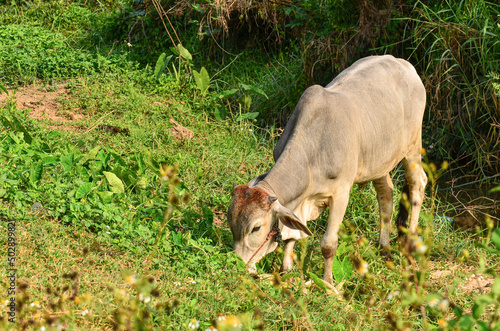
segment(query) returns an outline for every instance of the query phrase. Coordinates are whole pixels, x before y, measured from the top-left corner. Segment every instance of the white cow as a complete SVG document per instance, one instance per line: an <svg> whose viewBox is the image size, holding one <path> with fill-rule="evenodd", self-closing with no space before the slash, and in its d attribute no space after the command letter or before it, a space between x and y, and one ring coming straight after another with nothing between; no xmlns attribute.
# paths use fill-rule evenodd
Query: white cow
<svg viewBox="0 0 500 331"><path fill-rule="evenodd" d="M275 233L273 226L279 228L285 244L282 271L290 270L293 262L291 256L295 241L312 234L306 225L307 221L316 219L327 206L329 210L328 226L321 242L321 251L325 262L324 281L332 283L332 264L338 244L338 231L347 207L350 190L353 185L372 181L377 193L381 219L379 243L384 253L389 253L390 222L392 211L393 186L389 173L401 160L404 167L411 205L409 232L416 233L427 178L421 166L421 140L422 122L426 100L425 89L414 67L405 60L386 55L363 58L341 73L327 87L311 86L302 95L274 150L275 164L270 171L254 179L247 185L240 185L233 188L232 201L228 211L228 221L233 235L235 252L253 268L262 257L276 249L277 243L270 239Z"/></svg>

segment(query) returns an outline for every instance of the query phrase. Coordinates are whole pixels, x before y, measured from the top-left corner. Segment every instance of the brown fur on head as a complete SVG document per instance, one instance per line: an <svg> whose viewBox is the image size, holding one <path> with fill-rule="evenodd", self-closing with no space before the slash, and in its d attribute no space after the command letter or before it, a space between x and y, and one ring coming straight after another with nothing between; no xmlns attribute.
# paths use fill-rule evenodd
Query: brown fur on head
<svg viewBox="0 0 500 331"><path fill-rule="evenodd" d="M228 222L235 239L239 239L244 232L246 232L244 228L249 226L250 218L259 217L259 214L267 213L270 209L271 205L269 201L270 195L263 189L255 187L250 187L247 185L237 185L239 186L234 186L232 194L232 201L228 210Z"/></svg>
<svg viewBox="0 0 500 331"><path fill-rule="evenodd" d="M266 239L271 231L274 223L279 221L283 225L295 229L301 230L310 235L312 234L305 224L304 224L294 215L292 211L282 206L276 197L271 196L264 189L257 187L252 187L248 185L233 186L232 201L228 210L228 222L233 235L234 245L234 252L242 257L243 261L250 264L250 269L254 268L256 263L265 255L275 250L277 246L276 242L272 240Z"/></svg>

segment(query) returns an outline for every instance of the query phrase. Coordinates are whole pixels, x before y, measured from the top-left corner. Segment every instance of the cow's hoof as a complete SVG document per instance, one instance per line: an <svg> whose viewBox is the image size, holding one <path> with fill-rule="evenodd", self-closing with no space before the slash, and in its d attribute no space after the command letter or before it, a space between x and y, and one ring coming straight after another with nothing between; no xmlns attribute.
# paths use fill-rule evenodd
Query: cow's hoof
<svg viewBox="0 0 500 331"><path fill-rule="evenodd" d="M380 254L384 259L388 260L392 260L392 255L389 249L387 248L383 248L382 250L381 248Z"/></svg>

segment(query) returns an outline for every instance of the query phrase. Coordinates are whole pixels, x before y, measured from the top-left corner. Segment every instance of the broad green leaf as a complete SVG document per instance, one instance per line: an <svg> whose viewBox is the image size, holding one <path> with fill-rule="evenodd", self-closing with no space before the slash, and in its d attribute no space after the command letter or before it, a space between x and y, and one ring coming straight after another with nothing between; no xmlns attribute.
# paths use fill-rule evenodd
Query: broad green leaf
<svg viewBox="0 0 500 331"><path fill-rule="evenodd" d="M50 156L52 157L47 157L43 158L43 161L42 159L44 165L55 163L58 163L59 162L59 158L58 157Z"/></svg>
<svg viewBox="0 0 500 331"><path fill-rule="evenodd" d="M491 193L495 192L500 191L500 186L498 186L490 190L490 194Z"/></svg>
<svg viewBox="0 0 500 331"><path fill-rule="evenodd" d="M114 152L111 153L113 157L120 165L125 166L126 166L126 163L122 157L118 154Z"/></svg>
<svg viewBox="0 0 500 331"><path fill-rule="evenodd" d="M482 313L483 313L484 307L490 304L494 301L494 299L491 294L486 294L476 297L475 302L472 309L473 316L477 319L481 317Z"/></svg>
<svg viewBox="0 0 500 331"><path fill-rule="evenodd" d="M111 203L112 200L111 197L113 193L108 191L104 192L99 192L97 193L99 196L101 200L104 204L108 204Z"/></svg>
<svg viewBox="0 0 500 331"><path fill-rule="evenodd" d="M287 273L282 276L281 279L283 281L284 281L291 278L296 277L300 277L300 273L298 272L290 272L292 273Z"/></svg>
<svg viewBox="0 0 500 331"><path fill-rule="evenodd" d="M345 252L346 254L346 243L344 242L342 242L338 247L336 251L336 256L340 256L344 255Z"/></svg>
<svg viewBox="0 0 500 331"><path fill-rule="evenodd" d="M145 177L141 177L137 180L136 184L136 188L137 187L140 189L146 189L147 187L148 182L146 178Z"/></svg>
<svg viewBox="0 0 500 331"><path fill-rule="evenodd" d="M496 248L500 250L500 228L497 228L493 231L492 235L491 240L494 244L496 247Z"/></svg>
<svg viewBox="0 0 500 331"><path fill-rule="evenodd" d="M178 44L177 47L177 49L181 57L190 62L192 61L192 56L190 52L180 44Z"/></svg>
<svg viewBox="0 0 500 331"><path fill-rule="evenodd" d="M500 296L500 277L496 277L493 284L491 289L491 293L496 296Z"/></svg>
<svg viewBox="0 0 500 331"><path fill-rule="evenodd" d="M136 162L134 166L134 171L135 171L137 176L143 175L146 170L146 166L142 153L137 154L131 158Z"/></svg>
<svg viewBox="0 0 500 331"><path fill-rule="evenodd" d="M203 95L205 94L210 84L210 78L207 71L203 66L200 71L200 72L195 71L197 70L193 70L193 75L195 79L196 85L197 83L197 88L201 91Z"/></svg>
<svg viewBox="0 0 500 331"><path fill-rule="evenodd" d="M30 169L30 182L34 184L38 183L42 177L43 169L43 161L38 161L35 165L34 163Z"/></svg>
<svg viewBox="0 0 500 331"><path fill-rule="evenodd" d="M259 113L260 112L252 112L248 113L245 113L240 115L236 120L237 121L248 120L252 120L258 117Z"/></svg>
<svg viewBox="0 0 500 331"><path fill-rule="evenodd" d="M162 53L158 59L155 66L154 75L158 80L163 73L165 69L168 65L172 57L172 55L171 55L167 57L165 53Z"/></svg>
<svg viewBox="0 0 500 331"><path fill-rule="evenodd" d="M332 272L334 277L337 282L340 282L345 279L349 279L350 278L352 274L353 268L349 260L346 255L342 261L341 262L337 255L333 262L332 268Z"/></svg>
<svg viewBox="0 0 500 331"><path fill-rule="evenodd" d="M6 88L0 83L0 91L2 91L7 94L8 94L8 92Z"/></svg>
<svg viewBox="0 0 500 331"><path fill-rule="evenodd" d="M11 132L10 131L9 136L16 144L20 144L21 142L20 138L19 138L15 132Z"/></svg>
<svg viewBox="0 0 500 331"><path fill-rule="evenodd" d="M225 108L222 107L222 108L217 107L215 110L215 117L217 121L223 121L225 120L227 116L227 112Z"/></svg>
<svg viewBox="0 0 500 331"><path fill-rule="evenodd" d="M326 292L327 288L325 284L324 285L323 280L318 277L318 276L311 272L309 272L309 276L317 286L321 289Z"/></svg>
<svg viewBox="0 0 500 331"><path fill-rule="evenodd" d="M249 111L251 107L252 101L252 97L249 95L244 95L243 98L243 108L247 111Z"/></svg>
<svg viewBox="0 0 500 331"><path fill-rule="evenodd" d="M243 88L247 91L253 92L262 96L266 98L266 99L270 99L268 97L263 90L252 85L242 84L241 84Z"/></svg>
<svg viewBox="0 0 500 331"><path fill-rule="evenodd" d="M472 316L468 315L466 315L462 317L459 323L459 326L460 330L471 330L473 325L475 324L475 322Z"/></svg>
<svg viewBox="0 0 500 331"><path fill-rule="evenodd" d="M93 185L91 182L90 183L86 183L79 187L76 192L75 197L75 199L80 199L86 196L90 191Z"/></svg>
<svg viewBox="0 0 500 331"><path fill-rule="evenodd" d="M82 165L91 160L95 159L98 153L101 148L100 146L97 146L95 147L81 158L78 163Z"/></svg>
<svg viewBox="0 0 500 331"><path fill-rule="evenodd" d="M74 155L73 153L69 153L68 155L63 156L60 158L60 162L63 167L65 171L71 171L72 168L74 163Z"/></svg>
<svg viewBox="0 0 500 331"><path fill-rule="evenodd" d="M477 321L476 325L477 329L477 330L482 331L492 331L493 329L485 322L481 321Z"/></svg>
<svg viewBox="0 0 500 331"><path fill-rule="evenodd" d="M125 184L126 187L130 187L136 185L138 179L135 173L129 170L127 170L123 172L121 176L122 180Z"/></svg>
<svg viewBox="0 0 500 331"><path fill-rule="evenodd" d="M111 187L111 189L113 192L120 193L124 193L125 191L125 189L122 181L113 173L104 171L105 172L103 172L107 180Z"/></svg>
<svg viewBox="0 0 500 331"><path fill-rule="evenodd" d="M76 166L76 170L78 174L79 174L81 179L85 182L89 182L90 176L86 168L80 164L77 164Z"/></svg>
<svg viewBox="0 0 500 331"><path fill-rule="evenodd" d="M12 119L13 129L15 129L15 130L23 133L24 135L24 141L29 144L33 143L32 142L32 138L30 134L27 130L17 118L18 117L13 117Z"/></svg>
<svg viewBox="0 0 500 331"><path fill-rule="evenodd" d="M235 94L240 90L238 89L229 89L231 90L226 90L220 93L217 94L212 98L217 99L221 99L226 98Z"/></svg>

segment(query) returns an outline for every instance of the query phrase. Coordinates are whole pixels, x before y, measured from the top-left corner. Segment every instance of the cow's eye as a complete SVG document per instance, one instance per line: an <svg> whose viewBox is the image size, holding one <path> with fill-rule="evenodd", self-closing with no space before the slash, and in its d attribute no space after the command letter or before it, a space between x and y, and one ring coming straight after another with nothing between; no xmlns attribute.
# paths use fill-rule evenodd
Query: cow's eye
<svg viewBox="0 0 500 331"><path fill-rule="evenodd" d="M260 230L261 226L257 226L252 229L252 233L256 232Z"/></svg>

